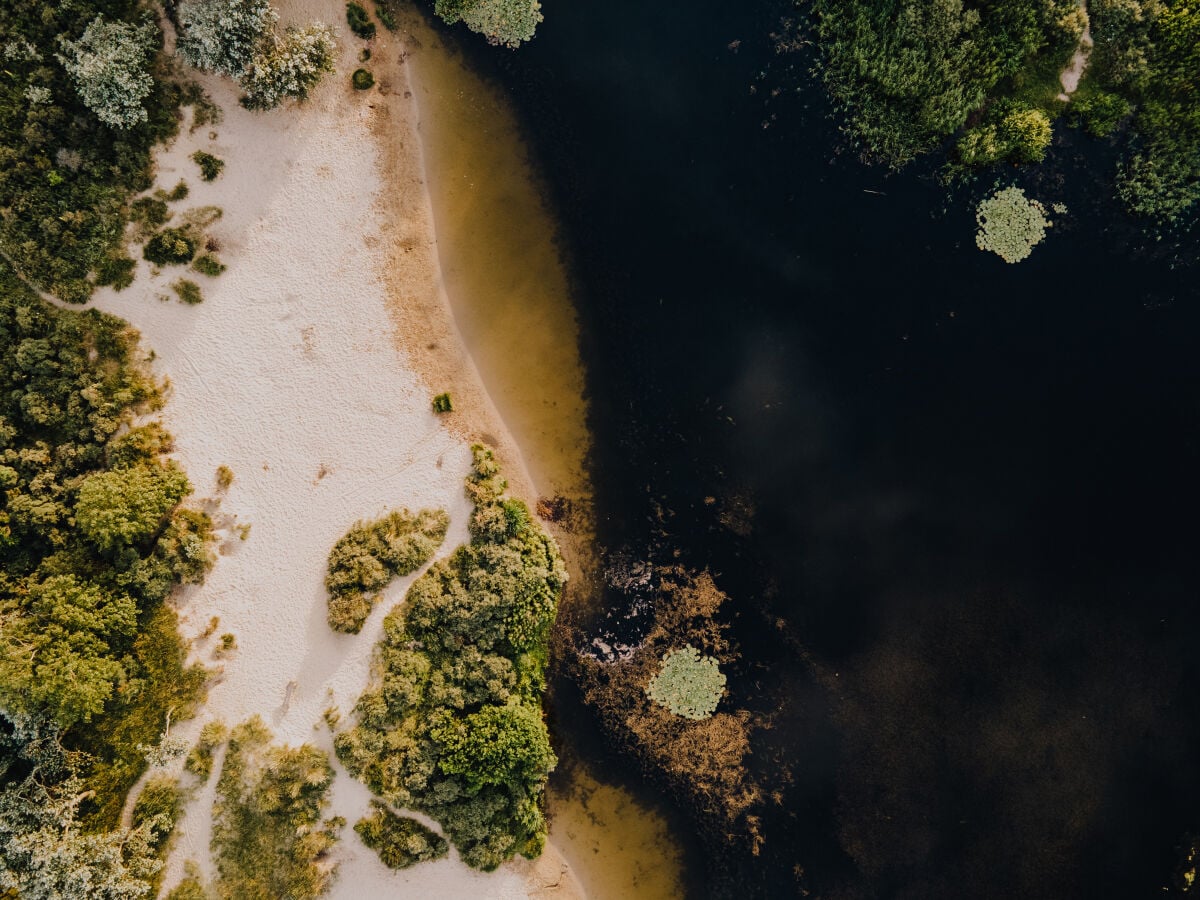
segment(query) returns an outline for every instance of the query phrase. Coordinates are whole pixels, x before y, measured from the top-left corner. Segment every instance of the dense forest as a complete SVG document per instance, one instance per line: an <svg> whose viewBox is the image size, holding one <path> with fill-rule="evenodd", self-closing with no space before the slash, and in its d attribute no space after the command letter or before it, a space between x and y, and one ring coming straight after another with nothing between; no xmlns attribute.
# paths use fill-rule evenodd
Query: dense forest
<svg viewBox="0 0 1200 900"><path fill-rule="evenodd" d="M966 168L1041 161L1051 141L1053 120L1062 116L1100 138L1115 134L1123 149L1114 187L1129 210L1156 225L1176 225L1194 214L1200 192L1200 99L1195 74L1200 68L1200 6L1193 0L1094 0L1085 6L1072 0L850 0L813 0L823 80L845 117L845 131L866 158L899 168L927 151L949 145L952 162ZM1058 80L1089 23L1095 46L1078 92L1068 99Z"/></svg>
<svg viewBox="0 0 1200 900"><path fill-rule="evenodd" d="M162 458L171 438L157 423L135 425L135 415L158 407L158 387L142 372L135 335L122 321L100 313L57 310L47 305L3 267L0 271L0 479L5 489L0 517L0 777L0 886L28 897L142 896L158 866L156 847L170 827L158 816L130 831L117 827L123 800L169 727L170 719L188 716L204 692L205 671L185 665L186 650L166 598L177 584L202 580L212 561L208 515L180 504L192 489L182 471Z"/></svg>

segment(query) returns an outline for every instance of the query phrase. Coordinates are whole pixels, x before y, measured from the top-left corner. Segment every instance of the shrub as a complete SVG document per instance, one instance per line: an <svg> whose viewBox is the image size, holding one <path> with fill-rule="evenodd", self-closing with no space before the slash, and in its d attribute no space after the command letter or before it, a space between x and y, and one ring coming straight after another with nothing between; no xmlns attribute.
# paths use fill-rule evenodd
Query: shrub
<svg viewBox="0 0 1200 900"><path fill-rule="evenodd" d="M1131 113L1131 106L1128 101L1118 95L1103 91L1095 91L1081 96L1077 95L1072 105L1072 117L1075 122L1082 125L1092 136L1105 137L1112 133L1123 119Z"/></svg>
<svg viewBox="0 0 1200 900"><path fill-rule="evenodd" d="M133 284L136 261L123 253L107 255L98 267L96 274L96 284L101 285L108 285L119 291Z"/></svg>
<svg viewBox="0 0 1200 900"><path fill-rule="evenodd" d="M132 221L150 230L162 226L170 217L171 213L164 199L156 196L145 196L134 200L130 206L130 217Z"/></svg>
<svg viewBox="0 0 1200 900"><path fill-rule="evenodd" d="M197 256L192 263L192 269L204 275L211 277L217 277L228 268L214 255L208 253Z"/></svg>
<svg viewBox="0 0 1200 900"><path fill-rule="evenodd" d="M398 23L394 15L386 2L380 2L376 0L375 7L376 16L388 31L395 32L398 28Z"/></svg>
<svg viewBox="0 0 1200 900"><path fill-rule="evenodd" d="M157 233L149 240L143 249L143 255L146 260L157 265L182 264L191 260L195 254L196 243L186 230L179 228L168 228Z"/></svg>
<svg viewBox="0 0 1200 900"><path fill-rule="evenodd" d="M360 631L379 593L396 577L411 573L427 561L443 542L449 523L449 517L441 510L422 510L414 515L403 509L372 522L358 522L336 543L329 556L326 587L329 594L328 619L333 630L349 633Z"/></svg>
<svg viewBox="0 0 1200 900"><path fill-rule="evenodd" d="M208 70L238 78L260 51L263 43L270 40L278 15L268 0L183 0L178 7L180 30L176 51L191 65L202 70Z"/></svg>
<svg viewBox="0 0 1200 900"><path fill-rule="evenodd" d="M197 305L203 301L203 296L200 287L196 282L186 279L178 279L172 283L171 287L179 300L184 303L190 305Z"/></svg>
<svg viewBox="0 0 1200 900"><path fill-rule="evenodd" d="M413 818L397 816L387 806L372 800L373 814L359 820L354 827L366 846L376 851L383 863L393 869L404 869L423 861L444 858L448 853L448 845L445 839Z"/></svg>
<svg viewBox="0 0 1200 900"><path fill-rule="evenodd" d="M250 62L240 78L246 94L241 101L247 109L262 110L274 108L288 99L304 100L324 74L334 70L334 55L336 47L331 30L325 25L311 25L300 28L292 27L288 28L283 39L260 51Z"/></svg>
<svg viewBox="0 0 1200 900"><path fill-rule="evenodd" d="M533 38L537 25L543 20L540 3L536 0L435 0L435 12L449 24L461 21L471 30L484 35L491 44L514 48Z"/></svg>
<svg viewBox="0 0 1200 900"><path fill-rule="evenodd" d="M166 526L169 514L191 490L185 475L173 463L169 465L145 465L96 473L84 479L79 488L75 516L80 531L102 551L116 551L137 545L159 532Z"/></svg>
<svg viewBox="0 0 1200 900"><path fill-rule="evenodd" d="M372 73L363 67L355 70L352 76L352 84L355 90L366 90L371 88L375 82Z"/></svg>
<svg viewBox="0 0 1200 900"><path fill-rule="evenodd" d="M229 732L223 722L213 721L204 725L199 736L197 743L190 752L185 760L185 769L198 777L203 781L207 781L211 774L214 750L226 741Z"/></svg>
<svg viewBox="0 0 1200 900"><path fill-rule="evenodd" d="M322 861L336 841L343 819L320 820L334 773L324 752L312 746L286 747L271 744L272 734L257 716L233 729L218 783L213 811L212 847L218 872L217 895L225 900L253 897L287 897L296 900L317 897L328 889L336 867Z"/></svg>
<svg viewBox="0 0 1200 900"><path fill-rule="evenodd" d="M684 718L699 720L709 718L715 711L724 692L726 677L720 670L718 660L710 656L703 656L690 644L681 649L673 651L663 657L663 666L646 687L646 693L657 704Z"/></svg>
<svg viewBox="0 0 1200 900"><path fill-rule="evenodd" d="M201 176L204 181L213 181L219 176L223 169L225 164L223 160L213 155L203 151L198 150L192 154L191 159L197 164L201 171Z"/></svg>
<svg viewBox="0 0 1200 900"><path fill-rule="evenodd" d="M156 191L156 196L168 202L177 202L183 200L189 195L190 191L186 181L180 180L170 192Z"/></svg>
<svg viewBox="0 0 1200 900"><path fill-rule="evenodd" d="M220 491L226 491L230 488L234 481L234 473L227 465L221 464L216 471L216 480L217 486Z"/></svg>
<svg viewBox="0 0 1200 900"><path fill-rule="evenodd" d="M358 725L334 738L338 754L349 770L385 801L423 811L436 819L468 865L489 871L517 853L533 858L543 849L546 825L540 804L547 775L555 763L541 715L550 625L567 575L552 539L533 522L511 533L502 506L505 487L490 451L475 446L474 466L466 491L476 505L475 518L498 523L498 528L472 529L472 541L430 568L410 589L407 599L386 616L375 678L356 706Z"/></svg>
<svg viewBox="0 0 1200 900"><path fill-rule="evenodd" d="M959 159L968 166L984 166L1007 160L1019 163L1039 162L1043 158L1051 140L1051 122L1042 110L998 104L994 113L984 122L967 132L959 141L956 148Z"/></svg>
<svg viewBox="0 0 1200 900"><path fill-rule="evenodd" d="M1027 198L1021 188L1009 187L980 202L977 208L978 231L976 241L978 248L998 253L1007 263L1016 263L1028 257L1034 247L1044 239L1046 229L1050 224L1046 217L1046 210L1038 201Z"/></svg>
<svg viewBox="0 0 1200 900"><path fill-rule="evenodd" d="M375 37L376 31L375 25L371 22L366 10L359 3L349 1L346 5L346 14L347 22L352 32L364 40L369 40Z"/></svg>
<svg viewBox="0 0 1200 900"><path fill-rule="evenodd" d="M453 411L453 406L451 397L449 393L443 393L434 397L432 403L434 412L439 414Z"/></svg>
<svg viewBox="0 0 1200 900"><path fill-rule="evenodd" d="M148 121L148 113L143 103L154 88L154 81L149 70L149 63L159 41L158 27L148 18L139 26L120 21L106 21L101 14L88 24L79 40L73 42L60 37L60 44L64 52L59 58L85 105L105 124L116 128L127 129Z"/></svg>

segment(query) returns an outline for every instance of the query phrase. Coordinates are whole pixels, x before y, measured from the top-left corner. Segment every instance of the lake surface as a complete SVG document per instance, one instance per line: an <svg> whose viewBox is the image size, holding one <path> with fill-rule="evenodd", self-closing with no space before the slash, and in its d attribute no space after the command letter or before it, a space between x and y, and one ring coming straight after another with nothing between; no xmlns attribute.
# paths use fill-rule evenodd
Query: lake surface
<svg viewBox="0 0 1200 900"><path fill-rule="evenodd" d="M604 548L711 568L731 598L744 661L731 680L735 703L774 713L776 727L760 736L753 764L778 778L782 802L768 813L762 857L703 856L710 868L694 893L791 897L803 888L827 897L1162 897L1186 831L1200 829L1200 679L1196 508L1200 507L1200 275L1161 250L1138 252L1139 231L1102 202L1113 160L1107 150L1057 126L1052 168L1014 178L1040 200L1069 207L1030 259L1013 267L974 247L974 205L992 181L949 192L920 168L891 178L844 153L821 94L807 79L811 51L778 55L772 37L791 8L775 1L652 6L626 0L548 2L537 39L519 52L478 50L476 62L510 90L538 159L571 263L587 375L598 520Z"/></svg>

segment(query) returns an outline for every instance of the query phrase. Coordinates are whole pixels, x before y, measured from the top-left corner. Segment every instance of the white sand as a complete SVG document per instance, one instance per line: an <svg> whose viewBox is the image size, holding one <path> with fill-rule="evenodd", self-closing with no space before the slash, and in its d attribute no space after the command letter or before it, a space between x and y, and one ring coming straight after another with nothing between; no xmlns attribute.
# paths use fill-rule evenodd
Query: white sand
<svg viewBox="0 0 1200 900"><path fill-rule="evenodd" d="M388 256L380 246L377 205L386 198L370 123L370 99L347 86L360 43L348 39L341 2L322 1L301 12L285 7L283 21L317 17L336 25L343 50L339 68L303 107L253 115L237 106L234 85L217 77L199 79L224 110L224 123L183 134L158 157L158 185L168 189L183 177L192 191L174 210L216 204L226 213L211 230L229 270L213 280L173 266L154 276L143 261L131 289L99 292L94 304L131 321L155 355L154 369L172 383L163 419L176 438L176 453L201 497L215 495L215 469L224 463L236 479L220 503L221 557L204 586L182 590L179 600L185 636L198 636L213 615L238 641L198 718L175 727L173 734L191 740L205 721L220 719L232 725L257 712L283 742L313 742L333 752L321 713L333 703L347 716L368 680L370 658L385 614L417 576L401 579L389 588L359 636L336 635L326 626L323 578L328 550L353 522L398 507L442 507L451 514L451 527L442 555L466 538L468 445L431 413L429 390L397 347L382 268ZM335 852L340 869L331 897L525 897L558 880L564 869L553 847L538 867L519 861L488 875L472 871L453 858L396 873L386 869L347 826ZM211 785L187 807L164 886L178 883L185 860L194 859L209 873ZM353 822L368 810L369 792L338 767L329 812ZM195 308L157 299L178 276L201 282L206 300ZM225 160L225 172L213 183L203 183L188 156L200 148ZM197 655L208 663L216 637L196 642ZM420 250L436 268L432 234ZM249 539L240 541L233 526L250 523Z"/></svg>

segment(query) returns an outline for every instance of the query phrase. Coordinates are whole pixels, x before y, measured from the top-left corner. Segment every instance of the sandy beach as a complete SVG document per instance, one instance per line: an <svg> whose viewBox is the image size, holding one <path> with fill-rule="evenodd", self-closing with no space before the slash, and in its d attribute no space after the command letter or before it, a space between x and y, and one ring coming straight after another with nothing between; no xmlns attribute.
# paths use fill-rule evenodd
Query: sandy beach
<svg viewBox="0 0 1200 900"><path fill-rule="evenodd" d="M333 747L321 714L332 705L348 715L366 682L383 618L418 575L400 579L391 586L358 636L337 635L326 624L323 579L328 550L354 521L400 507L446 508L452 523L441 556L466 539L469 505L462 491L472 439L495 445L515 493L535 501L532 480L458 335L442 285L411 90L405 86L402 49L381 35L373 68L386 91L353 92L348 82L361 46L347 31L342 3L322 2L282 7L282 23L320 19L334 26L340 49L339 67L304 105L263 114L241 109L233 83L207 75L197 78L225 112L222 123L191 130L187 120L179 137L157 156L156 186L170 190L182 178L191 191L175 212L215 205L224 213L209 231L229 269L215 279L171 268L155 273L141 260L136 283L120 293L100 291L94 305L128 319L141 332L155 372L170 382L163 419L176 438L175 453L196 486L195 502L219 496L214 474L222 464L234 471L234 484L219 497L220 558L204 586L182 590L177 601L197 658L222 669L198 718L176 725L172 734L190 740L207 720L235 723L258 713L281 741ZM489 875L472 871L453 857L398 873L384 867L348 826L334 853L340 871L330 896L347 898L393 895L471 897L583 896L553 845L536 864L518 860ZM185 861L194 860L209 875L211 783L187 807L163 885L168 889L180 879ZM353 822L368 810L369 791L338 767L329 812ZM238 640L236 652L214 660L214 638L199 637L213 617ZM200 282L205 302L187 307L171 297L170 283L181 276ZM206 184L189 156L200 148L226 161L222 176ZM432 414L431 396L444 390L453 393L456 412L443 419Z"/></svg>

